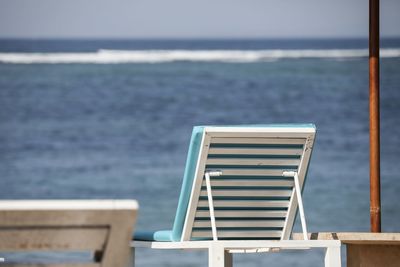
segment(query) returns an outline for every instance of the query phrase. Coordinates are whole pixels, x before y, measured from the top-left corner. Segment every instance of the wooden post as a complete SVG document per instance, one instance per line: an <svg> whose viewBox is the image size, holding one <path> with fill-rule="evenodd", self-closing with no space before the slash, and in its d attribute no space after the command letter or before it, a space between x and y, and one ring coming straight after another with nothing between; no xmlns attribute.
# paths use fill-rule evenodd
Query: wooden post
<svg viewBox="0 0 400 267"><path fill-rule="evenodd" d="M381 215L380 192L380 134L379 117L380 119L379 110L379 0L370 0L369 3L369 96L370 118L370 212L371 232L381 232Z"/></svg>

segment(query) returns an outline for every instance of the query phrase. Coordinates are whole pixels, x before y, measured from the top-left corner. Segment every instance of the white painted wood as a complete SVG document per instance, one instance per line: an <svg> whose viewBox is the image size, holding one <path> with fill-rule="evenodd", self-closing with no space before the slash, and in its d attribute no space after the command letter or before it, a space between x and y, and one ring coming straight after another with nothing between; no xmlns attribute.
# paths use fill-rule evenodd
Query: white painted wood
<svg viewBox="0 0 400 267"><path fill-rule="evenodd" d="M240 249L263 248L276 248L295 249L322 248L335 247L340 248L341 244L341 240L244 240L220 240L216 241L195 241L173 242L157 242L137 241L133 241L130 246L137 247L160 249L208 249L213 243L217 242L226 249Z"/></svg>
<svg viewBox="0 0 400 267"><path fill-rule="evenodd" d="M234 127L214 126L210 126L205 128L206 131L213 134L213 136L218 133L235 133L233 134L242 133L257 133L272 134L273 136L277 136L282 137L286 135L290 137L294 135L303 135L309 133L315 133L315 129L311 127L267 127L269 126L261 127L254 127L250 126L246 127Z"/></svg>
<svg viewBox="0 0 400 267"><path fill-rule="evenodd" d="M341 256L340 245L339 247L335 246L330 246L332 247L327 247L325 255L325 267L341 267Z"/></svg>
<svg viewBox="0 0 400 267"><path fill-rule="evenodd" d="M230 227L279 227L283 227L284 225L284 221L282 220L229 220L220 220L216 222L216 224L217 228ZM207 228L211 228L211 224L210 221L199 220L195 221L194 226L196 228L202 227Z"/></svg>
<svg viewBox="0 0 400 267"><path fill-rule="evenodd" d="M297 172L284 172L283 175L285 177L294 177L295 187L295 191L298 204L299 208L300 218L303 232L303 236L306 241L308 239L308 235L307 230L305 218L303 204L300 187L299 180Z"/></svg>
<svg viewBox="0 0 400 267"><path fill-rule="evenodd" d="M229 197L244 197L248 196L257 197L290 197L292 192L292 190L213 190L213 196L216 197L224 196ZM202 190L200 194L200 196L207 196L207 190Z"/></svg>
<svg viewBox="0 0 400 267"><path fill-rule="evenodd" d="M214 203L214 207L247 207L268 208L272 207L277 208L287 208L289 204L289 201L277 200L266 201L258 200L214 200L213 203ZM198 204L198 207L208 207L208 202L205 200L200 200Z"/></svg>
<svg viewBox="0 0 400 267"><path fill-rule="evenodd" d="M340 250L341 242L338 240L281 240L277 241L275 240L271 241L265 240L243 240L229 241L220 240L216 241L196 241L174 242L156 242L134 241L132 242L131 246L136 247L144 247L156 249L207 249L210 253L217 252L209 256L209 262L210 266L216 266L212 264L221 264L222 256L222 250L225 255L224 260L227 261L226 254L227 252L236 253L262 253L271 251L275 251L291 249L293 250L315 248L327 248L327 253L325 259L325 267L341 267ZM219 259L215 259L219 253ZM230 265L224 265L227 267L233 267Z"/></svg>
<svg viewBox="0 0 400 267"><path fill-rule="evenodd" d="M298 145L302 145L305 143L305 139L301 138L281 138L277 136L273 137L267 138L260 138L232 137L216 137L212 138L212 143L219 144L257 144L266 145L273 144L271 145L282 144Z"/></svg>
<svg viewBox="0 0 400 267"><path fill-rule="evenodd" d="M288 240L291 232L289 230L293 229L292 228L292 224L294 223L295 215L294 208L295 204L293 204L297 202L297 199L295 191L293 191L290 198L287 214L284 225L284 228L283 228L281 240Z"/></svg>
<svg viewBox="0 0 400 267"><path fill-rule="evenodd" d="M209 257L209 267L225 267L225 252L224 247L220 246L218 243L214 243L209 249L208 251Z"/></svg>
<svg viewBox="0 0 400 267"><path fill-rule="evenodd" d="M236 127L235 131L227 132L229 131L212 132L211 133L210 128L206 128L206 132L207 131L214 137L236 138L239 137L238 134L239 133L245 134L246 139L247 138L270 138L277 137L277 135L282 136L282 138L294 138L298 139L303 138L308 133L302 132L281 132L283 131L265 132L260 131L258 132L240 131L240 129Z"/></svg>
<svg viewBox="0 0 400 267"><path fill-rule="evenodd" d="M214 243L208 248L209 260L209 266L212 267L232 267L233 265L233 261L232 254L227 251L223 246L219 246L218 243Z"/></svg>
<svg viewBox="0 0 400 267"><path fill-rule="evenodd" d="M241 253L275 251L282 249L307 249L311 247L328 248L340 248L340 241L302 240L287 240L291 232L297 207L297 203L294 179L267 179L268 176L282 177L284 171L298 171L298 192L301 192L312 146L315 132L314 128L249 127L206 127L203 139L189 205L189 209L185 221L183 242L133 242L134 247L147 247L159 249L208 249L210 253L209 258L209 266L227 266L227 252L236 252ZM218 229L218 238L236 238L244 239L253 237L276 238L286 239L273 241L263 240L242 240L230 241L226 240L210 241L184 241L194 237L213 238L212 228ZM221 171L223 176L219 179L209 178L209 182L204 182L204 164L212 165L251 166L245 169L227 168L207 168L207 171ZM290 200L215 200L216 197L248 197L257 196L266 197L271 196L286 197ZM245 158L240 155L292 155L301 156L300 159L264 158ZM197 217L210 219L210 210L198 210L198 207L206 208L211 206L215 216L215 228L210 220L196 220ZM288 208L288 211L276 210L252 210L245 207L278 207ZM257 187L289 187L288 190L269 190L264 188L260 190L245 189L250 186ZM283 227L285 231L251 229L255 227ZM294 166L289 168L269 169L260 169L255 166ZM207 159L208 154L221 155L239 155L233 158L216 157ZM240 207L242 210L218 210L222 207ZM239 227L247 230L220 229L225 227ZM301 145L302 148L285 148L286 145ZM214 187L242 187L230 190ZM262 176L266 179L251 179L251 176ZM262 218L276 218L281 220L259 220ZM219 146L214 144L232 144L228 147ZM258 220L244 220L239 218L257 218ZM208 192L212 192L211 197L202 187L208 188ZM210 228L210 230L199 230L194 228ZM199 196L208 197L205 199L199 200ZM331 253L332 257L337 257L337 253ZM228 176L238 176L235 180ZM266 146L256 147L257 144ZM210 206L209 199L213 200Z"/></svg>
<svg viewBox="0 0 400 267"><path fill-rule="evenodd" d="M231 210L233 211L216 210L215 213L215 217L218 218L247 218L251 217L260 218L283 218L285 217L287 212L285 211L253 211L249 210L241 211ZM197 211L196 213L196 217L210 218L208 217L210 216L208 211Z"/></svg>
<svg viewBox="0 0 400 267"><path fill-rule="evenodd" d="M300 171L301 166L309 159L304 157L306 151L310 148L306 146L307 141L313 140L315 130L310 128L288 129L279 130L270 128L266 129L252 128L234 128L206 127L198 163L211 165L238 166L250 166L246 168L208 168L207 171L217 171L222 172L222 179L210 179L209 187L212 192L212 197L286 197L290 200L278 204L292 210L297 209L297 203L293 202L294 185L294 180L280 179L248 179L252 176L275 177L282 177L283 172L290 171ZM208 197L208 192L200 187L208 185L204 181L204 168L201 173L197 171L189 205L191 209L186 216L183 240L188 240L195 221L195 217L208 218L211 212L205 210L194 211L199 207L209 207L209 203L199 200L199 196ZM216 218L227 218L235 216L239 218L258 218L284 218L288 216L288 211L262 211L246 210L244 204L240 205L244 210L214 210ZM249 153L278 153L283 154L288 152L302 155L300 159L286 158L206 158L209 153L229 153L229 155ZM251 145L264 144L283 145L302 145L303 148L280 148L274 147L268 148L242 147L244 141ZM286 218L281 238L292 228L293 221ZM276 190L268 189L245 189L249 186L260 186L271 187L276 186L289 188ZM224 207L220 205L234 206L226 201L227 200L213 200L214 207ZM218 142L222 144L241 144L237 147L213 147L213 144ZM289 168L271 169L260 169L259 166L294 166ZM229 179L230 176L243 176L243 179ZM305 171L299 174L299 180L304 178ZM216 187L233 187L228 189L221 189ZM303 181L299 181L301 187ZM280 217L268 217L272 215ZM294 209L290 206L296 205ZM242 187L236 189L234 187ZM266 200L261 202L269 202ZM266 207L272 204L267 204Z"/></svg>
<svg viewBox="0 0 400 267"><path fill-rule="evenodd" d="M220 180L211 180L211 185L212 187L217 186L236 186L245 187L249 186L256 187L277 187L275 186L282 187L293 187L294 185L294 180L272 179L248 179L244 178L242 179ZM205 187L207 183L203 182L202 186Z"/></svg>
<svg viewBox="0 0 400 267"><path fill-rule="evenodd" d="M207 193L209 208L210 219L212 231L213 240L215 241L218 240L217 234L217 230L216 226L214 210L212 194L210 179L210 175L207 171L205 174L205 180L207 189Z"/></svg>
<svg viewBox="0 0 400 267"><path fill-rule="evenodd" d="M193 184L187 212L185 219L182 235L181 241L186 241L190 240L191 233L192 227L194 222L195 212L197 208L197 204L199 200L199 196L204 175L205 169L205 162L207 158L208 152L210 145L210 141L211 137L205 132L203 135L197 164L196 169L196 173Z"/></svg>
<svg viewBox="0 0 400 267"><path fill-rule="evenodd" d="M207 160L206 164L211 165L225 165L229 166L230 165L239 166L243 165L244 166L252 166L250 165L259 166L297 166L301 160L297 159L260 159L261 158L254 159L245 159L239 158L241 159L229 158L211 158Z"/></svg>
<svg viewBox="0 0 400 267"><path fill-rule="evenodd" d="M227 230L221 231L222 230L218 231L218 238L227 238L231 237L238 238L280 238L281 234L281 231L269 230L247 231L241 231ZM200 231L192 230L192 237L197 238L211 238L212 236L212 232L210 231Z"/></svg>
<svg viewBox="0 0 400 267"><path fill-rule="evenodd" d="M248 179L244 178L244 179L219 180L211 180L211 185L212 187L219 186L231 186L250 187L248 186L257 187L293 187L294 185L294 180L278 179ZM202 186L204 187L206 186L205 182L203 182Z"/></svg>
<svg viewBox="0 0 400 267"><path fill-rule="evenodd" d="M283 172L288 170L287 168L283 169L255 169L249 168L243 169L223 168L219 168L217 169L223 173L222 177L225 176L282 176Z"/></svg>
<svg viewBox="0 0 400 267"><path fill-rule="evenodd" d="M213 148L213 147L209 149L209 154L218 155L269 155L267 156L274 155L282 155L299 156L302 154L303 150L302 148L236 148L229 148L231 147L223 148ZM301 138L302 143L299 143L301 144L305 143L304 142ZM254 141L253 139L250 140Z"/></svg>
<svg viewBox="0 0 400 267"><path fill-rule="evenodd" d="M295 189L296 195L298 202L300 216L301 222L304 238L304 240L308 240L308 236L306 223L302 199L300 186L297 172L294 172Z"/></svg>
<svg viewBox="0 0 400 267"><path fill-rule="evenodd" d="M269 252L273 251L269 248L262 248L260 249L234 249L228 250L229 252L233 254L236 253L247 253L245 254L252 253L256 253Z"/></svg>
<svg viewBox="0 0 400 267"><path fill-rule="evenodd" d="M309 134L306 138L306 142L304 146L304 150L297 172L299 180L300 187L302 189L310 158L315 136L315 132ZM297 197L294 191L293 193L290 202L288 210L288 214L282 236L282 239L289 239L293 226L295 218L298 205Z"/></svg>
<svg viewBox="0 0 400 267"><path fill-rule="evenodd" d="M110 267L114 266L125 267L129 258L129 244L133 230L138 206L136 201L130 200L119 201L115 200L81 200L77 201L71 200L37 200L33 201L0 201L0 250L5 251L27 252L32 251L56 251L87 250L95 252L97 262L91 263L79 264L75 266L95 266ZM50 266L68 266L65 264L50 264Z"/></svg>

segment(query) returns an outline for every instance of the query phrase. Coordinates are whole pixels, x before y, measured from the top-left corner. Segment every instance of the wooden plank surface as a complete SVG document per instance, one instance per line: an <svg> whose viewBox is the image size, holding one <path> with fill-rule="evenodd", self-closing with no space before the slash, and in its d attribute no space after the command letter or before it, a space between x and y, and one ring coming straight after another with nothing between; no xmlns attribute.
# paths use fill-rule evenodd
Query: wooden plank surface
<svg viewBox="0 0 400 267"><path fill-rule="evenodd" d="M220 177L229 176L282 176L283 172L286 171L291 171L292 169L285 168L283 169L259 169L249 168L244 169L226 168L217 168L215 169L222 172L222 176Z"/></svg>
<svg viewBox="0 0 400 267"><path fill-rule="evenodd" d="M285 211L247 211L249 210L241 211L222 211L219 210L215 211L215 217L218 218L283 218L285 217L287 212ZM209 218L210 216L208 211L197 211L195 217L199 218L204 217L205 217Z"/></svg>
<svg viewBox="0 0 400 267"><path fill-rule="evenodd" d="M228 148L210 148L209 150L209 154L218 155L287 155L298 156L302 155L303 149L301 148L238 148L236 147L232 148L226 147Z"/></svg>
<svg viewBox="0 0 400 267"><path fill-rule="evenodd" d="M212 196L215 197L224 197L222 196L229 197L290 197L292 192L292 190L213 190L212 192ZM208 195L206 190L202 190L200 194L200 196L204 197Z"/></svg>
<svg viewBox="0 0 400 267"><path fill-rule="evenodd" d="M234 237L241 238L277 238L281 237L281 231L273 230L267 231L269 230L261 231L263 230L251 231L231 231L225 230L223 231L218 231L218 237L221 238L230 238ZM212 237L212 235L211 231L199 231L193 230L192 235L193 238L207 238Z"/></svg>
<svg viewBox="0 0 400 267"><path fill-rule="evenodd" d="M292 180L280 179L248 179L244 178L242 179L237 179L215 180L211 180L211 185L212 187L219 186L234 186L247 187L251 186L256 187L293 187L294 185L294 181ZM204 180L202 186L206 188L206 184Z"/></svg>
<svg viewBox="0 0 400 267"><path fill-rule="evenodd" d="M312 240L339 240L345 244L383 244L381 245L388 244L400 244L400 233L381 233L359 232L322 232L320 233L310 233L308 237ZM293 233L291 237L295 240L303 240L303 233Z"/></svg>
<svg viewBox="0 0 400 267"><path fill-rule="evenodd" d="M208 132L214 138L240 138L244 136L247 138L252 138L259 139L266 138L264 139L273 138L291 139L289 138L298 139L306 138L310 135L313 134L311 129L308 131L301 132L300 133L301 129L293 129L289 132L281 131L279 130L275 131L271 129L270 131L255 131L258 129L253 129L254 131L247 129L242 131L238 128L231 132Z"/></svg>
<svg viewBox="0 0 400 267"><path fill-rule="evenodd" d="M250 207L265 208L271 207L278 208L287 208L289 204L289 201L274 201L246 200L214 200L213 203L214 203L214 207L241 207L252 208ZM198 206L201 207L208 207L208 201L206 200L200 200Z"/></svg>
<svg viewBox="0 0 400 267"><path fill-rule="evenodd" d="M206 163L208 165L218 165L231 166L229 165L238 166L295 166L299 165L300 161L299 159L280 159L282 158L274 159L259 159L228 158L209 158Z"/></svg>
<svg viewBox="0 0 400 267"><path fill-rule="evenodd" d="M375 245L367 244L347 244L347 267L360 267L358 266L367 267L396 267L400 266L400 245L385 245L379 244Z"/></svg>
<svg viewBox="0 0 400 267"><path fill-rule="evenodd" d="M237 220L235 217L235 220L218 220L216 223L217 228L230 227L241 227L245 228L258 227L283 227L285 221L281 220ZM202 227L211 228L211 224L210 221L202 220L198 221L195 221L194 226L195 227Z"/></svg>
<svg viewBox="0 0 400 267"><path fill-rule="evenodd" d="M273 144L285 144L303 145L305 142L305 138L281 138L277 137L273 138L251 138L239 137L235 138L233 137L227 138L221 137L216 137L212 138L212 144L216 144L214 143L221 144Z"/></svg>

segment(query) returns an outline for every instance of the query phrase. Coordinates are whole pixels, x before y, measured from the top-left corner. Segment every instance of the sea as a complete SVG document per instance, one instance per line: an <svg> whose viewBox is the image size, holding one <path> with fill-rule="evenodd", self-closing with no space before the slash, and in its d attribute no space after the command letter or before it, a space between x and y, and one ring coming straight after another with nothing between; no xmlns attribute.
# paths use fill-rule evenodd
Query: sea
<svg viewBox="0 0 400 267"><path fill-rule="evenodd" d="M179 195L191 131L194 125L221 125L287 123L314 123L317 128L317 136L303 195L308 231L315 232L369 231L369 114L368 39L306 39L142 40L30 40L0 39L0 199L137 199L140 206L136 230L171 229ZM400 158L400 39L383 39L381 40L380 79L381 89L380 94L382 231L387 232L400 232L400 172L397 168ZM233 255L235 266L323 266L324 251L320 250ZM136 266L207 266L207 253L200 251L185 251L136 249ZM44 256L28 256L40 262ZM300 232L301 228L298 220L294 230ZM6 259L16 260L17 256L7 255Z"/></svg>

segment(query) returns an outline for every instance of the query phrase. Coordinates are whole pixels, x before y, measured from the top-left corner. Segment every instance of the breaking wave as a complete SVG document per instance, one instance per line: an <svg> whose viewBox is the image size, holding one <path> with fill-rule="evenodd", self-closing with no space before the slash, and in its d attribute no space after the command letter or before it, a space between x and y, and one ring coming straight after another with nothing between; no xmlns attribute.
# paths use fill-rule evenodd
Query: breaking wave
<svg viewBox="0 0 400 267"><path fill-rule="evenodd" d="M0 53L0 63L32 64L35 63L79 63L86 64L90 63L97 64L140 63L159 63L181 61L204 62L219 62L246 63L275 61L281 59L315 58L326 59L343 59L368 57L368 49L299 49L295 50L125 50L100 50L96 52L68 53ZM400 48L385 48L380 51L381 58L400 58Z"/></svg>

